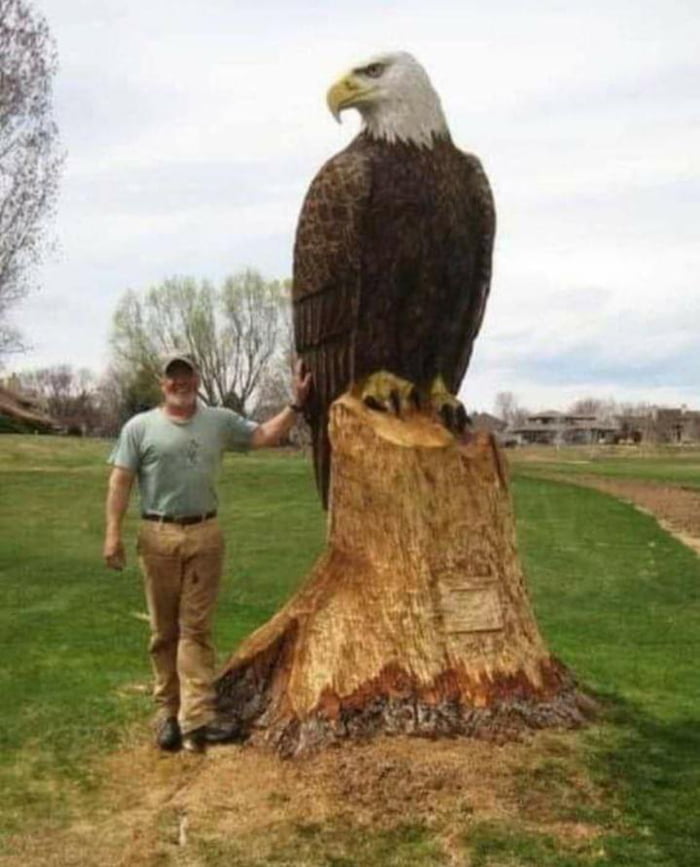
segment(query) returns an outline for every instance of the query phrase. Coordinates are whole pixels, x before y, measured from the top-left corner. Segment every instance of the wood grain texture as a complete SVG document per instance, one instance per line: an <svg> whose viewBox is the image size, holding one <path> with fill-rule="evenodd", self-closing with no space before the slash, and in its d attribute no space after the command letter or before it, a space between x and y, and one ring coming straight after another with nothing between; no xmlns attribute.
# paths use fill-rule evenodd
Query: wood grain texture
<svg viewBox="0 0 700 867"><path fill-rule="evenodd" d="M224 667L218 685L220 713L236 722L241 737L254 737L290 755L345 737L362 737L381 731L423 734L469 734L501 738L516 736L525 728L582 723L584 702L567 670L548 653L535 622L517 553L512 509L504 463L492 437L483 433L466 445L419 412L404 420L367 409L361 402L345 394L332 407L330 433L335 454L327 546L300 590L279 613L247 639Z"/></svg>

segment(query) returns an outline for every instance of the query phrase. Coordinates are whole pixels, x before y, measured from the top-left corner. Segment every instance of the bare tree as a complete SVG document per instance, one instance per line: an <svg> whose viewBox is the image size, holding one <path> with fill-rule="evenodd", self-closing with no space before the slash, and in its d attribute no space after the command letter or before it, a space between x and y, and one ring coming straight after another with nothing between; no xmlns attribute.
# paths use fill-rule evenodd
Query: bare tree
<svg viewBox="0 0 700 867"><path fill-rule="evenodd" d="M258 272L249 269L226 279L221 292L221 302L228 326L227 330L230 343L230 352L228 360L231 386L225 394L224 403L240 412L245 412L248 401L259 386L260 378L276 354L283 359L291 333L291 322L289 286L278 281L266 282Z"/></svg>
<svg viewBox="0 0 700 867"><path fill-rule="evenodd" d="M57 129L52 117L52 79L57 67L55 49L45 20L24 0L0 0L0 356L22 348L21 336L7 322L7 312L30 288L29 274L31 266L37 262L45 244L45 219L54 206L61 160L57 147Z"/></svg>
<svg viewBox="0 0 700 867"><path fill-rule="evenodd" d="M82 434L94 432L98 426L99 414L96 396L96 384L94 374L86 368L76 370L65 364L19 372L12 378L21 391L32 396L38 400L49 416L57 421L68 431Z"/></svg>
<svg viewBox="0 0 700 867"><path fill-rule="evenodd" d="M568 412L571 414L583 416L593 416L599 419L608 420L612 420L619 412L619 407L615 400L609 399L602 399L589 396L577 400L569 407Z"/></svg>
<svg viewBox="0 0 700 867"><path fill-rule="evenodd" d="M494 404L494 411L496 416L504 421L510 426L523 424L531 413L528 409L520 405L517 396L512 392L507 391L497 393Z"/></svg>
<svg viewBox="0 0 700 867"><path fill-rule="evenodd" d="M646 402L621 402L617 407L617 412L620 417L652 417L659 406Z"/></svg>
<svg viewBox="0 0 700 867"><path fill-rule="evenodd" d="M209 403L228 406L244 414L248 413L253 397L260 388L262 374L274 360L284 355L285 346L289 341L289 294L287 285L279 281L267 281L256 271L248 269L226 278L220 290L207 281L198 282L192 278L171 278L141 296L132 291L127 292L115 313L112 341L115 360L119 369L145 370L157 378L160 358L171 350L187 351L196 357L200 368L203 396Z"/></svg>
<svg viewBox="0 0 700 867"><path fill-rule="evenodd" d="M95 399L97 410L97 420L94 433L103 436L113 436L117 434L126 420L136 413L153 408L159 403L162 397L158 383L151 369L113 364L108 368L100 379L95 390Z"/></svg>
<svg viewBox="0 0 700 867"><path fill-rule="evenodd" d="M621 437L625 440L635 442L658 442L661 438L657 419L660 406L643 402L621 402L617 408L617 420L619 424Z"/></svg>
<svg viewBox="0 0 700 867"><path fill-rule="evenodd" d="M497 417L508 423L512 422L514 414L517 408L517 399L513 392L507 391L497 393L494 404L494 410Z"/></svg>
<svg viewBox="0 0 700 867"><path fill-rule="evenodd" d="M250 416L261 421L278 411L293 398L291 385L295 354L291 304L283 304L280 309L280 313L274 351L260 374L255 395L255 404ZM288 297L290 286L288 281L283 284L283 292Z"/></svg>

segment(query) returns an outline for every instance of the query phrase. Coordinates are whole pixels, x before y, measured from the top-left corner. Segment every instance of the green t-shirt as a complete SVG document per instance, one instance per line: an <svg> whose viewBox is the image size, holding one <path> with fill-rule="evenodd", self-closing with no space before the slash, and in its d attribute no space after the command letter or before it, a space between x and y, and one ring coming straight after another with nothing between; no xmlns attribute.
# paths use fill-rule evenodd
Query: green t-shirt
<svg viewBox="0 0 700 867"><path fill-rule="evenodd" d="M191 419L183 422L175 422L160 408L137 414L126 423L109 458L109 463L135 472L138 478L142 512L176 516L185 516L205 514L217 508L216 482L224 449L243 450L250 448L252 436L257 426L229 409L199 405Z"/></svg>

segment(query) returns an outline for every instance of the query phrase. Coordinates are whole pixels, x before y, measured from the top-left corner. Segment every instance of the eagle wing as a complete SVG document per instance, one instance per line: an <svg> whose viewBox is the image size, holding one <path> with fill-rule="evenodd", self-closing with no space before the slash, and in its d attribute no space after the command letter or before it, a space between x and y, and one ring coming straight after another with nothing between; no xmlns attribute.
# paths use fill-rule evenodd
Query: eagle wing
<svg viewBox="0 0 700 867"><path fill-rule="evenodd" d="M456 393L469 365L475 340L480 330L490 289L492 269L492 256L496 226L496 216L494 200L489 181L478 158L471 154L462 154L462 179L469 202L470 233L474 244L474 256L469 291L462 295L462 309L456 312L455 321L467 326L459 343L460 349L453 367L454 377L450 387Z"/></svg>
<svg viewBox="0 0 700 867"><path fill-rule="evenodd" d="M330 444L328 436L328 416L331 403L348 388L354 376L354 335L361 292L362 249L361 238L364 216L371 188L371 170L366 156L351 146L328 161L312 181L301 210L295 239L292 296L296 351L312 374L313 386L305 414L311 426L316 480L323 503L327 507L330 473Z"/></svg>

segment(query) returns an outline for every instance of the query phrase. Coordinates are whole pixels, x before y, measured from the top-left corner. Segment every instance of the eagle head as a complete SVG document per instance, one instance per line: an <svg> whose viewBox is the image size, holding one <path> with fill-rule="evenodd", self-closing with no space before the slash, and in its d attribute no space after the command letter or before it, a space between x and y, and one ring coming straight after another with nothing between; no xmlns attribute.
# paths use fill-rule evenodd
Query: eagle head
<svg viewBox="0 0 700 867"><path fill-rule="evenodd" d="M449 133L439 98L424 69L413 56L406 52L395 52L377 55L356 66L340 78L328 91L327 100L331 113L339 121L342 110L355 107L362 116L364 128L368 135L390 141L403 141L430 147L435 137L447 137Z"/></svg>

